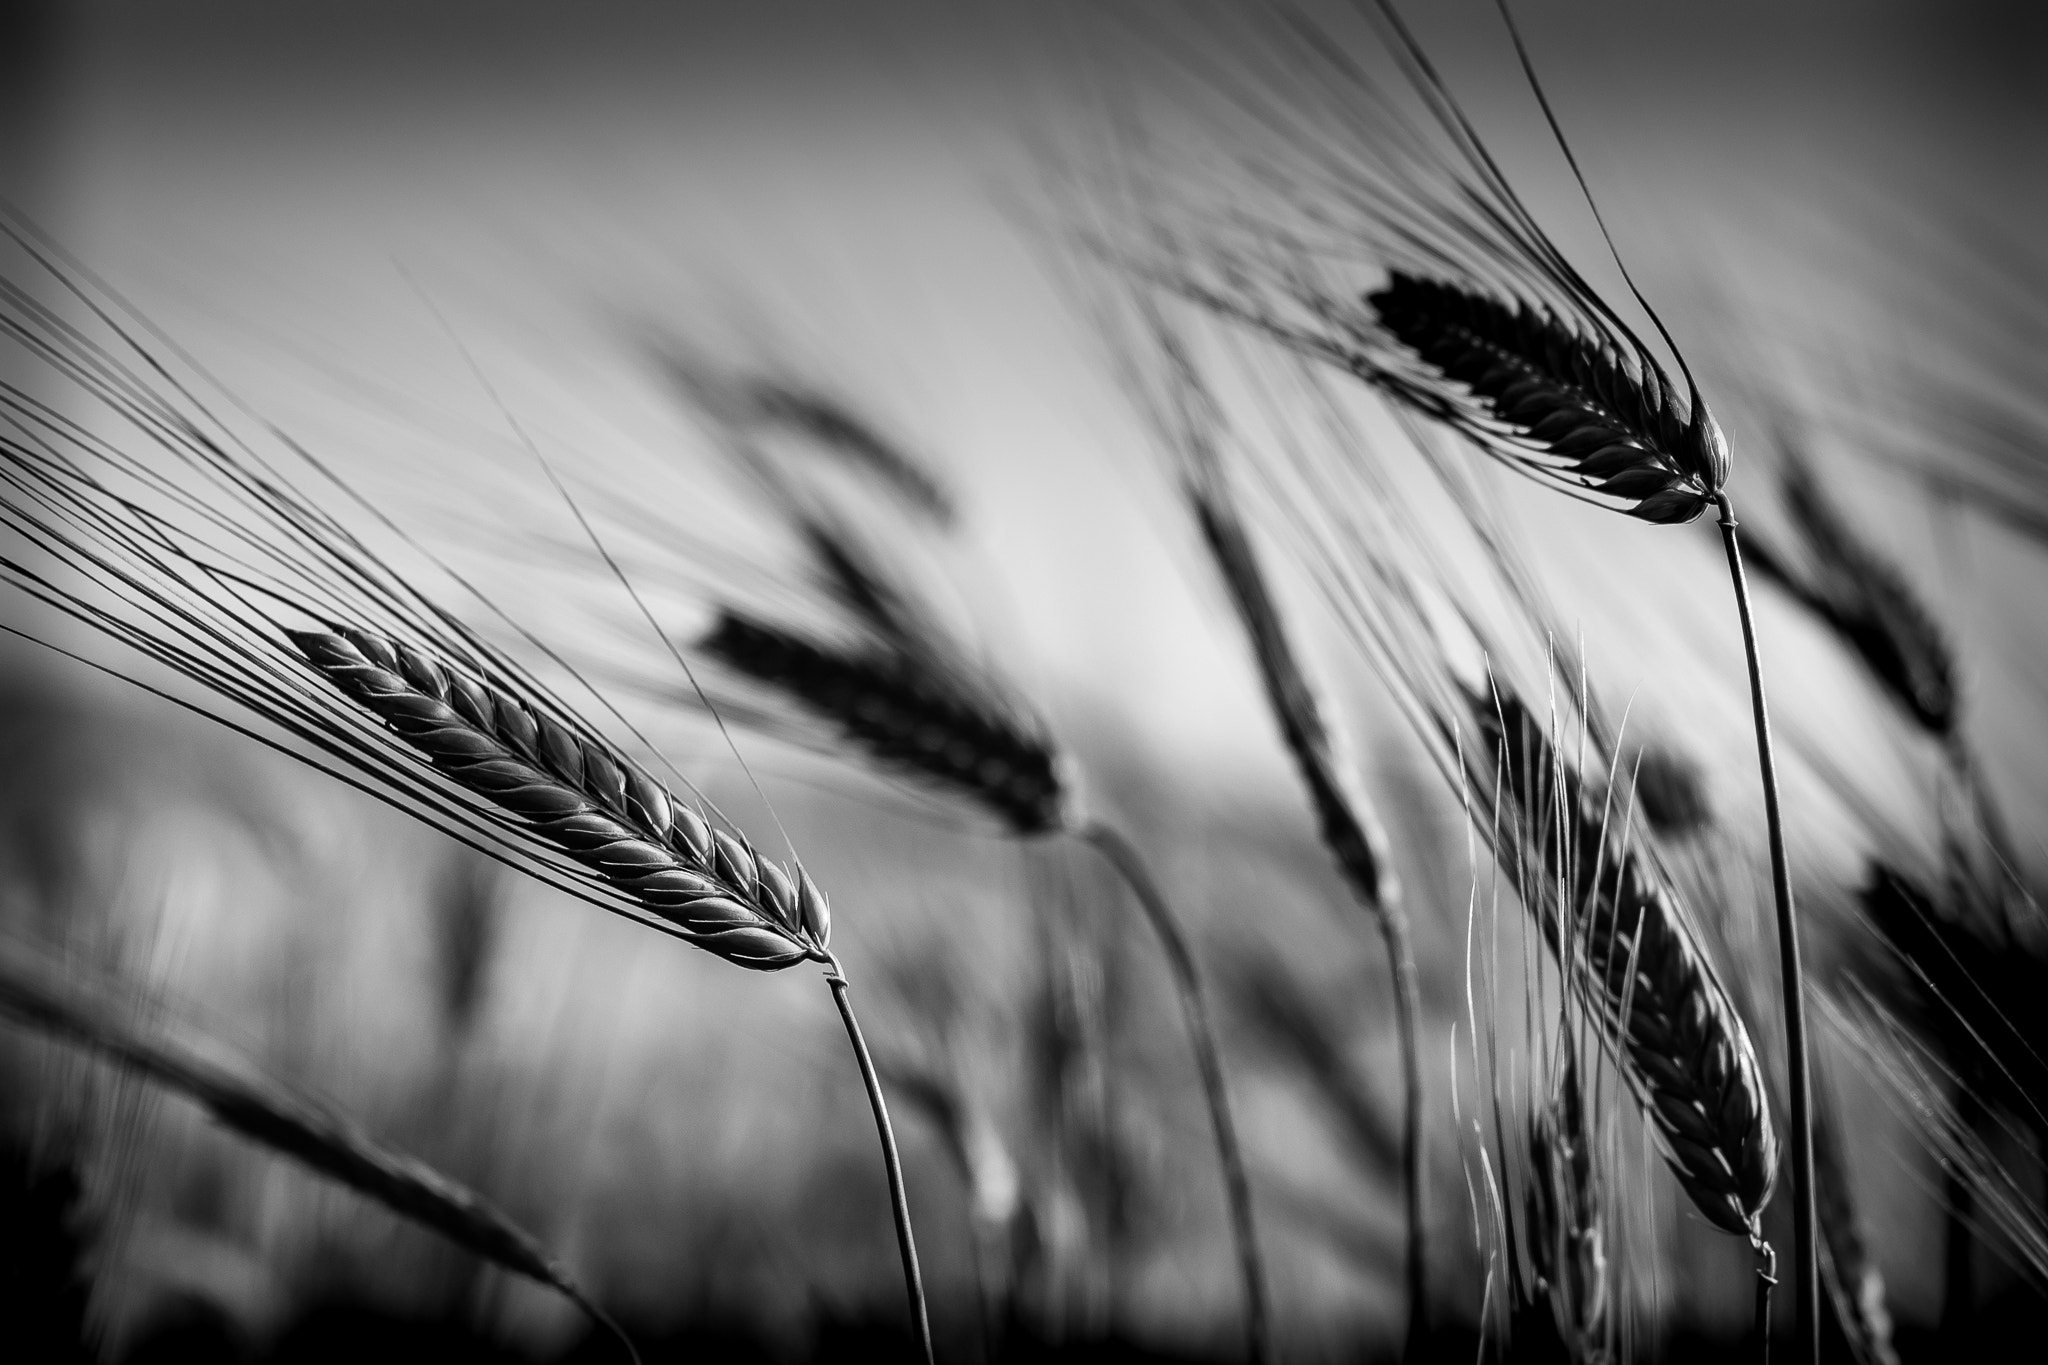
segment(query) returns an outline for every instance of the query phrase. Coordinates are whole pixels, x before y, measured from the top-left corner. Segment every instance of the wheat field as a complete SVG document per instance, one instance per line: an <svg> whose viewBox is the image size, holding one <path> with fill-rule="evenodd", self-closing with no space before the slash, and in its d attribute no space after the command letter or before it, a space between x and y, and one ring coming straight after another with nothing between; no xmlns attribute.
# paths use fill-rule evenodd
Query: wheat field
<svg viewBox="0 0 2048 1365"><path fill-rule="evenodd" d="M2043 20L2026 4L1290 4L250 5L94 1L6 18L0 109L0 1327L28 1360L622 1359L1885 1361L2013 1358L2048 1306L2048 611L2048 279ZM1750 659L1767 691L1776 780L1766 803ZM1804 981L1788 989L1780 933L1798 930Z"/></svg>

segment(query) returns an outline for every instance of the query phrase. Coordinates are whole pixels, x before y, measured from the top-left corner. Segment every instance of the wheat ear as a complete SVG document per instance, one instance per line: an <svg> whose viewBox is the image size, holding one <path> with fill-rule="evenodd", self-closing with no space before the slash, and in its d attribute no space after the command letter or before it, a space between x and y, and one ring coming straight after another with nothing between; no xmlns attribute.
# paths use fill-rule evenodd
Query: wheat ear
<svg viewBox="0 0 2048 1365"><path fill-rule="evenodd" d="M221 1061L217 1044L202 1049L170 1036L153 1035L119 1021L120 1006L74 974L59 985L54 969L0 951L0 1013L31 1029L89 1051L126 1071L192 1100L223 1126L346 1186L404 1218L429 1228L482 1259L559 1291L613 1337L637 1365L638 1354L624 1332L532 1237L481 1195L409 1155L379 1143L351 1119L287 1087L241 1059Z"/></svg>
<svg viewBox="0 0 2048 1365"><path fill-rule="evenodd" d="M1132 843L1113 826L1080 816L1065 778L1066 764L1042 724L962 677L932 664L930 655L905 650L844 652L727 609L697 646L709 655L771 687L837 727L846 740L877 762L956 793L993 816L1016 838L1068 833L1098 850L1133 894L1163 952L1189 1035L1221 1168L1244 1296L1248 1353L1255 1362L1268 1358L1268 1319L1263 1261L1258 1247L1250 1191L1205 988L1187 934Z"/></svg>
<svg viewBox="0 0 2048 1365"><path fill-rule="evenodd" d="M825 898L801 867L791 872L757 855L744 839L720 830L611 748L485 682L448 667L414 647L359 628L339 625L329 630L292 632L290 637L309 663L340 690L384 720L394 733L451 779L525 821L540 838L597 871L610 884L675 927L686 940L746 968L775 971L807 959L821 962L861 1071L881 1140L912 1322L927 1363L934 1353L899 1158L880 1084L850 1004L845 976L829 950L830 912Z"/></svg>
<svg viewBox="0 0 2048 1365"><path fill-rule="evenodd" d="M1546 1301L1548 1320L1574 1362L1601 1361L1608 1328L1608 1267L1603 1233L1600 1180L1579 1070L1568 1038L1555 1094L1538 1103L1529 1127L1530 1187L1524 1202L1534 1292Z"/></svg>
<svg viewBox="0 0 2048 1365"><path fill-rule="evenodd" d="M1763 676L1733 506L1723 487L1730 472L1726 441L1694 385L1682 410L1675 384L1639 343L1628 354L1605 331L1577 329L1545 308L1503 300L1461 285L1395 272L1386 287L1366 300L1383 335L1413 355L1404 370L1397 358L1360 353L1352 367L1382 391L1467 434L1491 454L1591 501L1607 503L1647 521L1676 522L1694 520L1710 505L1716 506L1743 635L1765 812L1778 933L1790 1104L1795 1236L1794 1288L1801 1348L1809 1361L1818 1358L1818 1267L1815 1241L1809 1068L1802 966Z"/></svg>
<svg viewBox="0 0 2048 1365"><path fill-rule="evenodd" d="M1407 1338L1412 1347L1428 1329L1425 1157L1421 1126L1423 1105L1419 1042L1420 995L1408 923L1400 903L1398 883L1386 865L1386 838L1371 808L1338 760L1339 738L1326 716L1268 585L1259 557L1237 512L1225 495L1190 479L1187 490L1203 540L1227 588L1257 664L1265 696L1317 816L1320 836L1355 898L1378 927L1389 961L1402 1062L1403 1118L1401 1151L1406 1226L1405 1281L1408 1315Z"/></svg>
<svg viewBox="0 0 2048 1365"><path fill-rule="evenodd" d="M918 775L964 794L1021 838L1055 832L1065 823L1067 795L1056 751L1041 732L993 698L982 698L908 656L877 651L846 654L733 609L725 609L697 646L702 652L757 681L768 684L834 724L847 741L884 766Z"/></svg>
<svg viewBox="0 0 2048 1365"><path fill-rule="evenodd" d="M744 839L713 828L705 818L616 752L486 682L456 671L409 645L357 627L339 626L324 631L293 631L290 637L308 663L337 688L385 721L392 731L448 777L526 822L541 839L591 868L646 909L677 927L688 941L744 967L774 971L807 959L823 961L830 917L824 897L800 868L794 874L756 855Z"/></svg>
<svg viewBox="0 0 2048 1365"><path fill-rule="evenodd" d="M1627 823L1564 765L1536 717L1510 692L1469 697L1469 714L1485 743L1466 752L1475 789L1493 790L1496 757L1503 786L1499 828L1520 831L1519 846L1505 835L1499 852L1511 872L1522 873L1542 933L1621 1061L1664 1145L1667 1162L1701 1213L1723 1231L1760 1241L1759 1215L1771 1192L1779 1155L1760 1070L1741 1020L1680 910L1676 891L1643 849L1627 836Z"/></svg>

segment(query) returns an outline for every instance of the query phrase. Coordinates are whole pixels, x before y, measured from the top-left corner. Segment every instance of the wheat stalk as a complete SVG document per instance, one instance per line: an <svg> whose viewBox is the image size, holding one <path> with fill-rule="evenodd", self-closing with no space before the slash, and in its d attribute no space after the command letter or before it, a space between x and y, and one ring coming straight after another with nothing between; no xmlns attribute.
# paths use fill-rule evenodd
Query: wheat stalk
<svg viewBox="0 0 2048 1365"><path fill-rule="evenodd" d="M124 305L63 259L10 226L13 242L91 318L76 326L14 279L4 280L4 327L91 418L75 417L14 382L0 381L8 428L0 434L0 523L24 547L0 559L0 576L23 593L201 686L207 701L178 696L28 632L17 632L287 753L558 888L756 970L822 962L877 1122L914 1331L927 1361L932 1345L900 1163L884 1100L829 940L828 905L802 869L781 868L671 794L563 708L549 689L421 589L400 563L420 564L517 628L482 592L369 506L308 451L267 426L260 445L209 408L169 342L155 349L130 329ZM331 484L373 523L355 530L294 487L286 463ZM530 632L523 641L582 684L575 668Z"/></svg>
<svg viewBox="0 0 2048 1365"><path fill-rule="evenodd" d="M110 993L76 972L63 973L12 948L0 952L0 1014L30 1029L81 1048L196 1103L224 1127L348 1187L406 1219L429 1228L484 1260L559 1291L618 1341L636 1365L639 1355L621 1329L574 1281L538 1242L484 1197L414 1157L377 1141L351 1119L260 1072L244 1059L223 1060L217 1043L206 1047L124 1023Z"/></svg>
<svg viewBox="0 0 2048 1365"><path fill-rule="evenodd" d="M1803 1356L1818 1356L1809 1075L1803 975L1767 705L1733 507L1725 486L1731 470L1727 444L1668 329L1629 277L1504 3L1498 4L1529 84L1636 301L1644 307L1684 377L1676 383L1650 349L1551 240L1505 177L1458 101L1390 0L1355 8L1375 25L1422 111L1419 121L1400 109L1338 36L1304 14L1272 26L1306 75L1297 91L1273 99L1226 90L1272 153L1307 162L1276 173L1261 163L1251 172L1262 187L1278 182L1282 193L1260 198L1286 207L1288 190L1323 200L1300 211L1301 223L1266 227L1267 240L1254 252L1216 242L1206 272L1169 266L1163 282L1184 297L1307 357L1344 369L1401 408L1453 431L1516 471L1591 503L1656 523L1687 522L1716 507L1743 633L1771 863L1787 1034L1795 1235L1795 1286ZM1359 290L1349 282L1361 247L1387 272L1376 289ZM1317 247L1336 227L1342 247ZM1335 146L1292 147L1321 137Z"/></svg>
<svg viewBox="0 0 2048 1365"><path fill-rule="evenodd" d="M743 838L712 827L705 818L611 748L481 680L448 667L417 649L360 628L341 626L325 631L292 631L291 639L319 674L380 718L442 773L525 821L536 835L592 869L646 909L675 925L684 939L743 967L772 971L807 960L821 961L870 1099L883 1149L912 1321L927 1362L933 1356L928 1319L897 1148L878 1076L850 1004L847 981L829 949L831 916L824 896L800 867L791 872L758 855Z"/></svg>
<svg viewBox="0 0 2048 1365"><path fill-rule="evenodd" d="M1674 407L1671 383L1644 351L1635 367L1621 361L1612 347L1548 320L1532 325L1530 311L1458 286L1439 284L1432 289L1409 288L1398 295L1400 307L1380 319L1398 340L1406 333L1435 374L1486 401L1499 431L1478 443L1493 453L1539 449L1557 461L1567 483L1632 502L1628 514L1659 522L1691 521L1710 504L1716 506L1745 646L1776 906L1790 1082L1795 1228L1795 1288L1800 1336L1810 1359L1818 1355L1817 1275L1812 1177L1810 1084L1802 966L1765 690L1733 505L1721 484L1728 472L1725 441L1695 389L1686 415ZM1443 412L1386 388L1429 416L1443 418Z"/></svg>

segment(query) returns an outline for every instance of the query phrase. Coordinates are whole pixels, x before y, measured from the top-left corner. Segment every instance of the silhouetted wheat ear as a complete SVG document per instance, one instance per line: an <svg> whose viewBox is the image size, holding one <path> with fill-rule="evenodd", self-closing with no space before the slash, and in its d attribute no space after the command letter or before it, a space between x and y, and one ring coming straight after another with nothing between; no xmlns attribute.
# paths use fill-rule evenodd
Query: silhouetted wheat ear
<svg viewBox="0 0 2048 1365"><path fill-rule="evenodd" d="M1629 838L1619 810L1609 811L1559 762L1540 722L1513 696L1471 697L1472 714L1486 743L1469 759L1476 790L1492 791L1497 754L1512 805L1501 825L1523 831L1522 866L1542 931L1584 997L1594 1005L1664 1143L1669 1164L1701 1213L1726 1232L1754 1237L1775 1179L1779 1152L1754 1051L1735 1008L1679 914L1675 890Z"/></svg>
<svg viewBox="0 0 2048 1365"><path fill-rule="evenodd" d="M454 781L525 821L541 840L586 865L643 907L678 927L688 941L744 967L772 971L808 959L825 962L831 924L825 897L800 869L792 873L756 855L743 839L720 830L625 758L481 680L454 671L415 648L360 628L339 625L330 630L288 633L307 661L340 690L383 719L395 733Z"/></svg>
<svg viewBox="0 0 2048 1365"><path fill-rule="evenodd" d="M1656 523L1685 522L1699 516L1727 480L1730 462L1724 437L1696 393L1685 411L1669 376L1643 352L1629 357L1608 337L1581 332L1547 309L1498 299L1465 287L1395 271L1386 286L1366 298L1383 328L1443 378L1460 383L1521 446L1506 457L1544 477L1627 503L1627 514ZM1471 423L1458 420L1454 396L1400 377L1374 373L1366 376L1438 419L1450 420L1499 455L1498 433L1474 431Z"/></svg>
<svg viewBox="0 0 2048 1365"><path fill-rule="evenodd" d="M1057 750L1022 718L991 706L979 707L975 696L913 661L878 652L840 652L728 609L699 643L700 650L736 670L777 689L839 727L848 740L880 762L952 788L989 811L1019 836L1046 834L1066 827L1070 797Z"/></svg>

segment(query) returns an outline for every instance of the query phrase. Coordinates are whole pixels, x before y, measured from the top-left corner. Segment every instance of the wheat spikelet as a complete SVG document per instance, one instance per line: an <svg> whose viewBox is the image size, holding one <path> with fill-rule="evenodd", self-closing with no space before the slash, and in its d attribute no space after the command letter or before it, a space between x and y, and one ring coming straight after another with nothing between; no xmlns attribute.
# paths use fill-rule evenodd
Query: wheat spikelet
<svg viewBox="0 0 2048 1365"><path fill-rule="evenodd" d="M743 839L717 829L625 758L489 684L444 666L425 653L364 629L340 625L328 631L291 631L290 637L309 663L338 688L385 721L393 731L451 779L525 821L538 837L599 873L607 882L679 929L684 939L744 967L773 971L807 959L825 962L831 921L824 897L800 868L792 873L758 856Z"/></svg>
<svg viewBox="0 0 2048 1365"><path fill-rule="evenodd" d="M1505 691L1496 699L1470 695L1470 715L1485 743L1467 752L1471 779L1479 791L1492 791L1497 756L1504 786L1500 828L1521 832L1502 841L1501 856L1527 876L1540 928L1582 997L1590 1003L1664 1145L1668 1163L1700 1212L1719 1228L1741 1236L1760 1237L1759 1216L1774 1183L1779 1153L1759 1068L1741 1020L1680 913L1676 891L1647 855L1628 841L1625 828L1560 760L1537 718Z"/></svg>
<svg viewBox="0 0 2048 1365"><path fill-rule="evenodd" d="M1063 828L1069 822L1069 798L1060 755L1042 729L994 699L904 655L877 651L841 652L728 607L697 645L703 653L779 691L835 725L844 738L883 765L918 775L967 797L1019 836L1041 835Z"/></svg>

